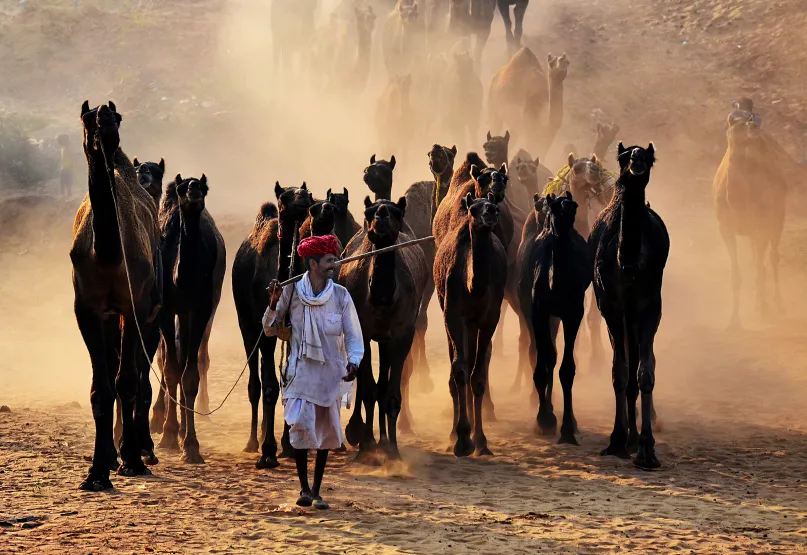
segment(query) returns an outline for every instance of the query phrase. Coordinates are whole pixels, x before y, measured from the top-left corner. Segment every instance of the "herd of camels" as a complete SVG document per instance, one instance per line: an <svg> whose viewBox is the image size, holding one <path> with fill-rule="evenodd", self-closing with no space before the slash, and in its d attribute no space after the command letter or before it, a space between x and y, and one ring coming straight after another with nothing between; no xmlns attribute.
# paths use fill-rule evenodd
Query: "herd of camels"
<svg viewBox="0 0 807 555"><path fill-rule="evenodd" d="M357 400L344 434L363 462L399 457L397 432L412 429L408 399L411 378L432 389L425 349L426 311L435 292L444 318L451 368L449 390L453 400L452 451L458 457L491 455L482 422L495 414L487 374L505 301L520 321L517 385L533 376L539 434L557 434L552 392L557 357L556 338L563 323L564 347L558 374L564 398L559 443L577 444L572 398L576 341L585 313L593 361L602 364L600 322L604 319L613 348L612 379L616 403L613 433L603 454L629 458L641 469L659 468L653 435L654 337L661 321L662 281L671 243L663 219L647 204L645 192L656 160L654 144L612 147L620 128L597 124L593 153L582 157L572 154L561 172L551 172L522 148L511 157L511 135L545 153L563 122L563 83L570 65L566 56L549 56L546 71L529 49L518 45L526 1L498 1L500 8L516 4L512 56L492 79L488 94L489 115L504 135L486 134L481 157L473 150L458 159L458 148L435 143L429 152L430 180L413 183L397 201L391 197L397 160L371 157L362 177L368 190L358 222L348 209L355 190L333 188L317 200L306 186L274 187L275 200L261 205L250 232L237 249L231 270L233 295L249 369L250 429L246 452L260 452L257 468L277 468L278 458L291 455L287 428L277 446L274 417L280 389L276 364L277 338L264 336L261 320L268 302L267 285L303 273L302 261L293 255L295 242L309 235L335 234L346 257L432 235L435 241L343 265L336 279L349 290L359 315L366 347L357 382ZM91 405L96 429L93 461L81 488L94 492L111 488L110 470L124 477L150 474L149 466L158 464L152 434L160 434L159 447L181 450L184 462L203 463L194 418L208 412L208 342L224 285L226 257L225 242L206 206L208 178L178 175L163 187L166 163L130 160L121 148L122 116L113 102L92 108L86 100L81 110L89 190L75 217L71 250L76 319L92 363ZM749 237L753 246L758 305L766 306L764 256L769 254L777 302L781 302L778 280L778 247L785 217L786 167L769 167L770 155L785 156L761 126L760 118L745 98L726 122L728 148L714 180L715 210L730 255L733 292L732 325L739 325L740 268L737 259L736 237ZM401 0L389 15L403 25L420 20L417 4ZM476 139L477 129L459 117L449 129L461 141ZM153 358L164 374L152 413L150 373ZM492 0L447 1L449 23L460 5L492 7ZM355 7L356 30L372 25L372 10ZM457 67L473 75L477 59L453 52ZM389 79L397 89L426 86L412 77L393 77ZM378 342L379 381L373 378L370 344ZM434 37L434 13L427 10L423 28ZM767 195L755 195L759 182L767 183ZM534 125L549 107L546 125ZM377 410L379 439L374 435Z"/></svg>

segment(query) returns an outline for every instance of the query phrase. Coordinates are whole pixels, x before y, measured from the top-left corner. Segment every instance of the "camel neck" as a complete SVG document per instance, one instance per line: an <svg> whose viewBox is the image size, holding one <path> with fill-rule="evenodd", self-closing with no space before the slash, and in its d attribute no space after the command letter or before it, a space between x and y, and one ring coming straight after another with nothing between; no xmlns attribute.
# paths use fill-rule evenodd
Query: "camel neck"
<svg viewBox="0 0 807 555"><path fill-rule="evenodd" d="M618 263L623 268L629 268L636 267L639 262L642 238L642 220L647 209L645 203L645 188L638 185L630 187L619 185L616 192L616 200L620 207L620 219L618 249Z"/></svg>
<svg viewBox="0 0 807 555"><path fill-rule="evenodd" d="M549 115L547 127L543 137L543 142L541 150L543 156L546 154L552 145L557 134L562 124L564 108L564 83L563 78L550 78L549 83Z"/></svg>
<svg viewBox="0 0 807 555"><path fill-rule="evenodd" d="M470 224L468 226L469 251L468 270L468 281L469 293L473 296L481 296L486 294L489 282L490 262L493 258L492 247L492 231L488 230L482 231L474 230Z"/></svg>
<svg viewBox="0 0 807 555"><path fill-rule="evenodd" d="M390 200L392 192L392 182L388 185L384 185L380 188L378 190L375 194L375 202L383 200Z"/></svg>
<svg viewBox="0 0 807 555"><path fill-rule="evenodd" d="M201 239L200 227L201 213L194 211L186 211L179 208L180 229L177 259L177 274L176 278L177 286L184 289L192 288L202 276L202 272L199 266L200 259Z"/></svg>
<svg viewBox="0 0 807 555"><path fill-rule="evenodd" d="M123 259L115 200L117 193L116 185L110 182L110 171L114 176L114 163L110 160L108 173L103 154L99 151L89 150L85 145L85 150L88 163L88 180L89 198L92 211L93 247L96 259L102 265L116 266L121 264Z"/></svg>
<svg viewBox="0 0 807 555"><path fill-rule="evenodd" d="M369 283L371 304L378 306L387 306L392 304L396 289L395 271L396 271L396 252L389 252L377 255L373 258ZM375 249L382 248L389 245L374 244Z"/></svg>
<svg viewBox="0 0 807 555"><path fill-rule="evenodd" d="M279 218L280 226L280 233L278 269L278 280L282 282L292 277L289 270L290 269L291 257L295 232L299 229L299 223L281 213ZM299 257L295 256L294 274L300 265Z"/></svg>
<svg viewBox="0 0 807 555"><path fill-rule="evenodd" d="M599 160L605 160L607 156L607 151L613 141L609 141L602 137L598 137L595 143L592 151L596 156Z"/></svg>

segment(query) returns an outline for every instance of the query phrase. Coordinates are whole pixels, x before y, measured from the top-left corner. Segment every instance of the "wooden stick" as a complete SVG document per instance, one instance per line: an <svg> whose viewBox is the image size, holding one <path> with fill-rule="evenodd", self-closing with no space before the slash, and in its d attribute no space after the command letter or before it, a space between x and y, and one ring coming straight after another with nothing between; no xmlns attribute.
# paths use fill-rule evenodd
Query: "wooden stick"
<svg viewBox="0 0 807 555"><path fill-rule="evenodd" d="M371 251L343 259L336 263L337 266L350 262L397 250L403 248L432 241L434 240L434 236L428 236L426 237L412 240ZM304 274L300 274L279 284L281 288L301 280Z"/></svg>

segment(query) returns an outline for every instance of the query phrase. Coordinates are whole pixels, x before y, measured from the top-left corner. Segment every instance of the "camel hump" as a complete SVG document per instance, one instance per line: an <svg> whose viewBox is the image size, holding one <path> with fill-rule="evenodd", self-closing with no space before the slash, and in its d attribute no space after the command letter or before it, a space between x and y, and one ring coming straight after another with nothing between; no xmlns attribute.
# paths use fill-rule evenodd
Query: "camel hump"
<svg viewBox="0 0 807 555"><path fill-rule="evenodd" d="M256 225L262 225L270 220L278 218L278 214L279 215L277 206L273 203L269 202L265 202L261 207L257 216L256 221Z"/></svg>

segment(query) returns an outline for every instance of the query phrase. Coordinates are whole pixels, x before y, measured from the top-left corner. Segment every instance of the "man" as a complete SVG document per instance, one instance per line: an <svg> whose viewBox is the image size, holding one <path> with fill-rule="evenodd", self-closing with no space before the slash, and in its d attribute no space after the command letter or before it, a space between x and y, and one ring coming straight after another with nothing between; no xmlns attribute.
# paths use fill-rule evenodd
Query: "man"
<svg viewBox="0 0 807 555"><path fill-rule="evenodd" d="M291 328L290 353L284 378L282 397L285 421L290 427L290 441L294 450L301 491L296 505L327 509L328 505L322 499L320 490L329 450L342 446L342 428L340 420L340 396L342 383L354 381L364 354L364 343L358 318L353 301L346 289L331 280L338 260L339 244L335 235L308 237L300 242L296 253L303 259L307 271L299 282L280 288L277 280L273 280L269 285L270 302L263 319L266 336L276 336L282 330L286 314L290 316ZM317 449L313 490L308 486L308 450Z"/></svg>

